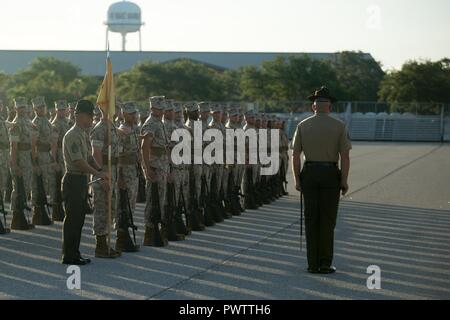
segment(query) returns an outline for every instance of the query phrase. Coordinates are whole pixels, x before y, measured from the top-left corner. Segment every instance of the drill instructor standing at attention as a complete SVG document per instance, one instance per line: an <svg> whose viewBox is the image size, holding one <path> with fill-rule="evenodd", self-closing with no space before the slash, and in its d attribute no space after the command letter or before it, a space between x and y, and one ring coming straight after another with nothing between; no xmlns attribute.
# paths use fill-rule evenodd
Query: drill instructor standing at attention
<svg viewBox="0 0 450 320"><path fill-rule="evenodd" d="M307 248L308 272L328 274L336 272L336 268L332 266L334 239L334 233L340 196L340 191L344 196L348 190L348 178L350 163L349 152L352 147L345 123L330 116L332 104L337 100L330 95L328 88L323 87L308 98L313 102L312 108L315 114L301 122L298 126L293 141L293 171L297 190L303 192L305 204L305 225ZM300 155L303 151L306 160L300 173L301 163ZM340 158L340 170L337 164Z"/></svg>

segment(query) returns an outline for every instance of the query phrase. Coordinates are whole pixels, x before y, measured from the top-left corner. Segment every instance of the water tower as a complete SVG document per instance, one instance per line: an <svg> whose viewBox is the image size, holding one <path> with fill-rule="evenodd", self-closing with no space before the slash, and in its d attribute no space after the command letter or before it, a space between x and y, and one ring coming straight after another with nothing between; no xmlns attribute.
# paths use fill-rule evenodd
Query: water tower
<svg viewBox="0 0 450 320"><path fill-rule="evenodd" d="M145 25L142 21L141 10L139 6L131 2L123 0L123 1L114 3L109 7L107 20L104 24L107 26L106 35L106 44L108 47L108 42L109 32L121 33L122 37L122 50L125 51L126 49L126 35L129 33L139 32L139 50L142 51L141 34L141 26Z"/></svg>

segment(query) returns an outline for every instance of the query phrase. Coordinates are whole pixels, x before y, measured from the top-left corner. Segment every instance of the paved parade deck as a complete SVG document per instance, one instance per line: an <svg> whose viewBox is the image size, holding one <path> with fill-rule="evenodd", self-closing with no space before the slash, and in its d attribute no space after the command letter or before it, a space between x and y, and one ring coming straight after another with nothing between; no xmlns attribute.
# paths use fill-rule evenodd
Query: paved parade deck
<svg viewBox="0 0 450 320"><path fill-rule="evenodd" d="M350 193L341 202L336 230L335 255L336 274L326 276L307 274L305 242L303 252L299 251L299 214L298 195L290 182L290 195L257 210L249 210L242 215L210 228L203 232L195 232L185 241L174 243L165 248L144 248L138 253L126 254L115 260L95 259L93 255L95 241L91 231L92 217L87 215L81 246L82 253L94 261L81 269L81 290L68 290L66 286L66 267L59 263L60 255L61 223L46 227L38 227L30 232L15 231L8 235L0 236L0 298L51 299L329 299L450 299L450 144L404 143L355 143L351 155ZM367 276L366 270L371 264L381 267L381 290L369 290L366 286ZM139 228L137 235L141 243L143 236L143 205L139 205L135 218Z"/></svg>

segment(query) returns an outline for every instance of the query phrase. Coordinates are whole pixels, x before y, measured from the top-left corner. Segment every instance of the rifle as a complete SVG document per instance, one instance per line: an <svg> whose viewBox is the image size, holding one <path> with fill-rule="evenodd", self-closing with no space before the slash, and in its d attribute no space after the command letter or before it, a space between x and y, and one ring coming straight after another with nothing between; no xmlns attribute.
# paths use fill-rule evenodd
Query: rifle
<svg viewBox="0 0 450 320"><path fill-rule="evenodd" d="M51 222L49 218L50 213L49 210L49 206L50 206L47 201L47 198L43 181L42 175L36 175L37 189L38 191L37 198L36 202L37 206L43 209L42 216L42 220L44 224L50 224Z"/></svg>
<svg viewBox="0 0 450 320"><path fill-rule="evenodd" d="M205 175L202 175L201 178L201 204L204 209L204 214L205 226L212 226L216 223L215 222L211 215L211 211L214 211L214 209L211 205L210 196L208 189Z"/></svg>
<svg viewBox="0 0 450 320"><path fill-rule="evenodd" d="M62 178L61 171L56 171L55 174L55 191L52 212L52 217L54 221L63 221L64 217L64 212L62 206L63 199L62 201L61 184Z"/></svg>
<svg viewBox="0 0 450 320"><path fill-rule="evenodd" d="M0 234L9 233L10 231L10 229L8 228L6 228L6 217L7 213L4 207L3 197L1 193L0 196L0 213L2 213L3 214L4 226L2 224L0 219Z"/></svg>
<svg viewBox="0 0 450 320"><path fill-rule="evenodd" d="M31 208L27 205L27 201L26 197L24 184L22 176L16 176L15 179L16 179L17 191L17 208L18 212L24 213L24 211L26 211L31 212ZM30 225L30 223L28 215L23 214L27 217L26 218L28 225Z"/></svg>
<svg viewBox="0 0 450 320"><path fill-rule="evenodd" d="M120 189L119 193L120 203L120 226L127 229L130 228L132 229L133 235L134 244L136 244L136 232L138 228L134 223L133 218L133 216L130 203L127 189Z"/></svg>
<svg viewBox="0 0 450 320"><path fill-rule="evenodd" d="M153 235L155 237L151 240L155 247L156 246L160 246L158 247L164 246L164 243L160 233L159 227L158 226L161 221L161 210L159 201L158 184L157 182L152 182L151 185L151 220L155 228Z"/></svg>

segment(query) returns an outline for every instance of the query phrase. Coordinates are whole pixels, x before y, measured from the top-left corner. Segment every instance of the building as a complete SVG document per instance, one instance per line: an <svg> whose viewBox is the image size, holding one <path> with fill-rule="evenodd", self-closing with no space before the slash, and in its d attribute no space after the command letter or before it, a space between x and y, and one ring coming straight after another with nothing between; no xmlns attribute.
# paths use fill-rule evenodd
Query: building
<svg viewBox="0 0 450 320"><path fill-rule="evenodd" d="M114 72L122 72L130 69L137 63L143 61L150 60L162 62L168 62L181 59L188 59L199 62L220 70L235 69L245 66L259 66L263 61L272 60L280 56L293 56L308 55L311 59L322 60L332 60L336 59L337 54L333 53L273 53L239 52L150 52L114 51L110 53L114 63ZM103 51L47 51L25 50L0 50L0 70L8 74L13 74L20 70L25 69L30 63L34 59L38 57L55 57L55 58L68 61L80 67L82 74L93 76L103 76L105 71L105 63L106 53ZM374 59L370 54L364 52L364 56L368 59Z"/></svg>

